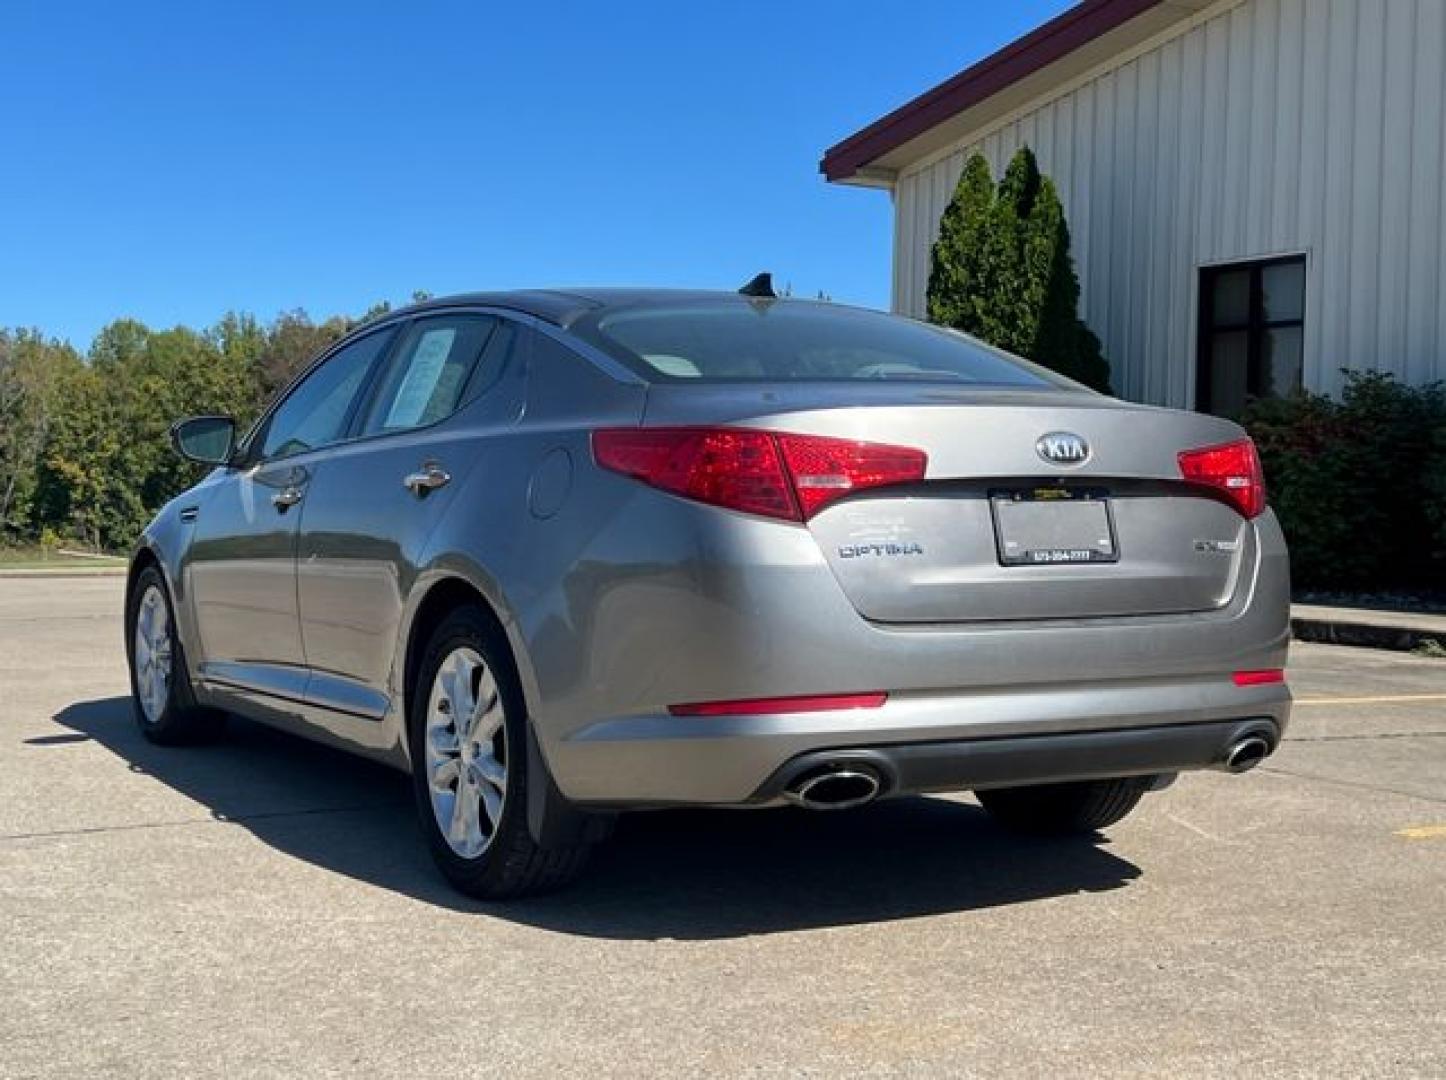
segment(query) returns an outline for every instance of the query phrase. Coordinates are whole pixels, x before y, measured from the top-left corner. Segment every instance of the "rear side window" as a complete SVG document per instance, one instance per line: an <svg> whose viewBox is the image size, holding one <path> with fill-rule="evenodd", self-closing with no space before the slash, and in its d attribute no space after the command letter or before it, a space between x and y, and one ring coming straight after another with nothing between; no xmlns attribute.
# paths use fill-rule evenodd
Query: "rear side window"
<svg viewBox="0 0 1446 1080"><path fill-rule="evenodd" d="M478 374L478 362L497 330L498 320L489 316L455 315L420 319L407 328L370 407L361 432L366 435L403 431L443 421L459 407L470 384Z"/></svg>
<svg viewBox="0 0 1446 1080"><path fill-rule="evenodd" d="M1036 366L993 349L963 335L904 318L819 302L729 300L717 302L651 305L602 314L590 330L578 326L577 331L629 364L640 376L655 382L906 380L1043 388L1074 385Z"/></svg>

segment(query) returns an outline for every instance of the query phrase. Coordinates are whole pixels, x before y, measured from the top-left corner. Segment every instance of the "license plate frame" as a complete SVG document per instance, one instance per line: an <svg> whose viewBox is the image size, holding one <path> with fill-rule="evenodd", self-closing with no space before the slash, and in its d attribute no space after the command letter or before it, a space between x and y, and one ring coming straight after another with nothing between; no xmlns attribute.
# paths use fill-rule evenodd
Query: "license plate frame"
<svg viewBox="0 0 1446 1080"><path fill-rule="evenodd" d="M1107 489L1094 487L1019 487L992 489L989 496L998 562L1004 567L1109 564L1121 559L1110 494ZM1069 534L1070 542L1050 542L1051 536L1057 540L1061 531ZM1064 520L1063 513L1073 518L1072 522ZM1056 508L1053 514L1044 507Z"/></svg>

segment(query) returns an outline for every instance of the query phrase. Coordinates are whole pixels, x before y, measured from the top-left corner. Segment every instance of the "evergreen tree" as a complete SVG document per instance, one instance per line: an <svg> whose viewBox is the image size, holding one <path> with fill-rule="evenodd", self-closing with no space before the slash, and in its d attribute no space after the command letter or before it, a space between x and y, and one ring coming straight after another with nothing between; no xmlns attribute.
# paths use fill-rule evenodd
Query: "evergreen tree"
<svg viewBox="0 0 1446 1080"><path fill-rule="evenodd" d="M981 336L984 329L979 309L982 290L988 283L985 261L985 240L989 233L989 216L994 203L994 183L988 164L982 156L976 154L968 160L953 197L943 214L939 239L932 248L927 298L929 321Z"/></svg>
<svg viewBox="0 0 1446 1080"><path fill-rule="evenodd" d="M1079 286L1070 251L1070 238L1061 201L1051 180L1040 173L1035 155L1025 146L1014 156L996 189L985 158L977 154L969 158L954 195L941 220L940 235L931 252L931 272L928 287L928 315L930 320L974 335L994 345L1033 360L1098 390L1109 391L1109 368L1096 337L1078 317Z"/></svg>

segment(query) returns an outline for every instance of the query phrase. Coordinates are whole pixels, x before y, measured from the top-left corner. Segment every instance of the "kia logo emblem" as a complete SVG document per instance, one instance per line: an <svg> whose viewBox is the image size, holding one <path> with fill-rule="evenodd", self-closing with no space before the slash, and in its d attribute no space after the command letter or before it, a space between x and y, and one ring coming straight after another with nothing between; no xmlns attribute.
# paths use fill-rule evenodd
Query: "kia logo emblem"
<svg viewBox="0 0 1446 1080"><path fill-rule="evenodd" d="M1036 443L1036 451L1042 459L1050 463L1060 465L1081 465L1090 457L1090 448L1085 439L1078 435L1067 432L1052 432L1041 436Z"/></svg>

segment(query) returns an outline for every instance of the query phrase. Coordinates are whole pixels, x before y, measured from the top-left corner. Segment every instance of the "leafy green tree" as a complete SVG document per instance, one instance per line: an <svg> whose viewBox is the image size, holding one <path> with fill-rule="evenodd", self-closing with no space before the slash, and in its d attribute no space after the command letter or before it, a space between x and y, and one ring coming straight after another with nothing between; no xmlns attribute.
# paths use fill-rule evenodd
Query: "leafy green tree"
<svg viewBox="0 0 1446 1080"><path fill-rule="evenodd" d="M260 396L264 401L290 381L304 365L347 332L351 325L350 321L337 316L320 324L314 323L304 311L297 309L280 315L269 328L266 346L257 366L257 383Z"/></svg>
<svg viewBox="0 0 1446 1080"><path fill-rule="evenodd" d="M234 356L258 345L241 322L207 335L182 326L157 333L130 319L106 326L97 337L87 364L64 382L38 477L46 523L97 548L127 548L153 512L196 477L197 470L172 452L166 433L174 419L191 413L224 413L242 416L254 412L256 395L253 372Z"/></svg>
<svg viewBox="0 0 1446 1080"><path fill-rule="evenodd" d="M968 160L953 197L942 218L939 237L932 249L927 298L929 320L967 332L1102 391L1109 391L1109 368L1098 339L1078 317L1079 286L1070 251L1070 237L1061 201L1051 180L1040 173L1034 153L1026 146L1014 156L996 188L986 160L977 153Z"/></svg>
<svg viewBox="0 0 1446 1080"><path fill-rule="evenodd" d="M68 345L46 338L37 330L0 331L0 542L25 538L32 530L32 503L38 478L36 466L49 434L60 382L67 372L79 367L79 357Z"/></svg>
<svg viewBox="0 0 1446 1080"><path fill-rule="evenodd" d="M55 536L98 549L125 550L157 509L198 477L199 469L174 455L166 433L175 419L204 412L234 415L243 426L311 360L352 329L391 310L381 302L356 319L339 315L317 323L300 309L283 313L267 326L250 314L231 312L203 332L182 326L156 332L135 319L117 319L98 332L84 360L74 349L29 330L0 331L0 542Z"/></svg>

